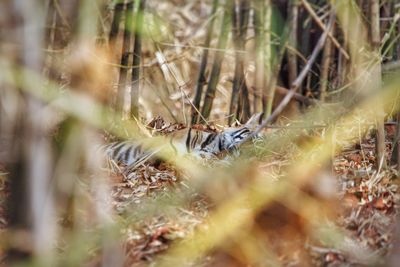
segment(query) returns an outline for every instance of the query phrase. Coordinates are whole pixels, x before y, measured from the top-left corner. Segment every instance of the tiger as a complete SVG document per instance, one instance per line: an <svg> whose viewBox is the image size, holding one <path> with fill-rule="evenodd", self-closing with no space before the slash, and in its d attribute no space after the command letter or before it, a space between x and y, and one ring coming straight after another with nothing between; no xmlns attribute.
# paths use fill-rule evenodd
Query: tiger
<svg viewBox="0 0 400 267"><path fill-rule="evenodd" d="M239 127L235 127L227 128L220 132L212 132L196 129L192 127L179 130L167 135L165 140L168 140L168 143L164 142L162 146L155 149L146 149L143 142L135 140L129 140L114 142L104 146L104 150L106 158L120 165L130 167L135 166L150 159L156 159L158 154L167 145L176 155L181 156L190 155L198 159L209 159L216 158L223 153L229 153L237 149L238 144L248 136L254 132L256 128L262 121L263 113L257 113L250 118L245 124Z"/></svg>

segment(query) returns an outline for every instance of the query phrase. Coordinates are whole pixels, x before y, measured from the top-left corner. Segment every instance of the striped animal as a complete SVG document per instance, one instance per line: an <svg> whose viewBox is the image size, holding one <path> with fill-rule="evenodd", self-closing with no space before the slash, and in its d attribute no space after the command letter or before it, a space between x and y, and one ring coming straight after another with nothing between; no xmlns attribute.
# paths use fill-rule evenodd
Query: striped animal
<svg viewBox="0 0 400 267"><path fill-rule="evenodd" d="M167 135L166 137L168 141L156 149L145 149L143 142L130 140L126 141L110 143L104 147L105 153L109 159L117 163L130 167L135 166L140 163L152 158L157 158L157 154L164 148L168 146L179 156L184 156L188 154L192 155L197 158L213 158L224 152L233 151L241 141L254 131L257 126L261 123L262 115L263 114L259 113L250 118L248 122L240 127L228 128L220 132L210 132L189 128L177 131Z"/></svg>

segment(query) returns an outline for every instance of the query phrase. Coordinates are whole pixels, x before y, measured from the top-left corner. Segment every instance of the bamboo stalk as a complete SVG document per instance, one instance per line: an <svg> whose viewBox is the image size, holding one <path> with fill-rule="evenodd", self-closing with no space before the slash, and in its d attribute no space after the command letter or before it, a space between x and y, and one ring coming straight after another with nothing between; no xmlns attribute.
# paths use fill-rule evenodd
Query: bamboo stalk
<svg viewBox="0 0 400 267"><path fill-rule="evenodd" d="M398 177L400 174L400 111L398 111L396 115L396 120L397 122L395 139L393 141L393 148L391 160L391 164L397 164L396 168ZM400 43L398 42L395 48L395 62L399 62L400 58ZM400 20L397 20L396 26L397 30L397 32L400 32ZM400 12L400 7L397 7L396 13ZM400 235L397 237L399 240L400 236ZM400 240L396 241L400 242Z"/></svg>
<svg viewBox="0 0 400 267"><path fill-rule="evenodd" d="M138 9L136 13L135 31L134 42L133 60L132 75L131 82L132 80L131 95L131 100L130 117L138 119L139 111L139 99L140 91L139 85L140 71L141 51L142 41L143 25L145 5L146 0L137 0L139 1L138 5Z"/></svg>
<svg viewBox="0 0 400 267"><path fill-rule="evenodd" d="M121 0L115 4L114 7L113 17L112 20L109 34L108 39L108 46L110 54L110 55L114 56L112 58L116 60L115 58L116 50L116 40L120 31L120 26L124 11L125 6L124 1L125 0ZM109 106L116 106L117 96L115 96L111 89L108 98L108 102Z"/></svg>
<svg viewBox="0 0 400 267"><path fill-rule="evenodd" d="M243 78L243 82L241 88L241 93L239 99L239 100L242 104L241 113L239 113L238 112L237 117L241 123L244 123L250 118L251 114L251 109L249 97L249 91L246 83L245 76Z"/></svg>
<svg viewBox="0 0 400 267"><path fill-rule="evenodd" d="M399 126L400 118L400 113L399 111L396 115L396 119L397 123L396 128L396 133L393 142L393 147L391 159L391 164L395 165L396 164L397 164L396 168L398 175L400 172L400 124Z"/></svg>
<svg viewBox="0 0 400 267"><path fill-rule="evenodd" d="M241 65L240 54L237 52L235 54L235 67L233 79L232 88L231 102L229 108L228 120L228 124L232 124L232 123L238 116L241 108L241 104L239 101L240 86L243 81L241 79L241 70L242 72ZM232 7L232 28L233 44L235 51L240 51L242 46L240 44L241 40L240 35L240 12L239 13L235 10L239 9L237 3L235 2Z"/></svg>
<svg viewBox="0 0 400 267"><path fill-rule="evenodd" d="M383 108L380 103L376 103L377 116L376 121L376 166L378 169L382 168L386 168L385 151L385 143L384 120L384 115ZM376 54L380 57L380 44L381 40L380 33L380 5L379 0L371 0L370 3L371 27L371 38L372 46ZM376 90L380 90L381 82L381 69L380 62L378 62L376 67L376 75L379 81L375 81L377 86ZM380 60L380 58L376 60Z"/></svg>
<svg viewBox="0 0 400 267"><path fill-rule="evenodd" d="M112 44L115 40L119 32L120 23L122 18L124 6L123 0L120 0L122 1L116 3L114 7L114 12L110 30L109 34L109 38L108 42Z"/></svg>
<svg viewBox="0 0 400 267"><path fill-rule="evenodd" d="M313 20L309 19L310 17L308 12L303 7L301 10L301 15L300 24L303 26L299 29L300 33L300 40L299 47L300 51L304 57L308 57L310 54L310 47L311 43L310 40L311 35L311 31L313 24ZM308 95L310 80L311 79L307 78L306 83L300 88L299 89L303 95L307 96ZM301 62L300 61L299 68L302 68L305 63ZM308 1L312 4L314 4L315 0Z"/></svg>
<svg viewBox="0 0 400 267"><path fill-rule="evenodd" d="M395 226L396 224L395 231L393 237L394 241L393 242L393 248L391 252L388 256L387 265L390 267L394 267L398 265L400 258L400 216L397 216ZM396 133L395 137L393 141L393 148L391 160L391 164L397 164L396 169L398 178L400 175L400 111L397 111L396 118L397 124L396 129ZM400 44L398 41L394 49L395 51L394 56L396 60L400 60ZM400 32L400 20L397 20L396 24L397 34ZM397 5L395 12L398 15L400 11L400 6ZM397 106L399 104L397 98Z"/></svg>
<svg viewBox="0 0 400 267"><path fill-rule="evenodd" d="M124 33L123 38L122 53L121 58L119 78L118 85L118 89L115 107L122 115L123 113L124 105L125 101L125 97L127 82L127 78L129 61L131 41L133 13L134 6L133 2L126 3L125 16Z"/></svg>
<svg viewBox="0 0 400 267"><path fill-rule="evenodd" d="M348 65L349 61L341 54L339 54L338 57L338 64L337 69L338 75L337 79L338 79L337 87L344 87L347 83L347 78L348 70L349 66Z"/></svg>
<svg viewBox="0 0 400 267"><path fill-rule="evenodd" d="M269 65L268 72L269 72L265 95L264 93L263 97L263 108L265 117L269 117L272 112L273 102L275 95L276 87L278 80L279 75L281 68L282 60L287 47L287 44L289 32L289 28L286 23L282 33L280 34L277 41L279 43L273 57L272 45L266 48L270 51L270 57L267 57L266 61L268 60Z"/></svg>
<svg viewBox="0 0 400 267"><path fill-rule="evenodd" d="M45 45L48 50L53 50L55 45L55 38L57 23L57 12L52 1L49 0L47 4L47 9L46 26L49 27L46 33L45 34ZM42 74L52 79L56 78L55 73L52 69L53 67L53 63L54 55L49 54L45 56L45 61Z"/></svg>
<svg viewBox="0 0 400 267"><path fill-rule="evenodd" d="M246 83L246 79L244 71L245 60L244 59L244 54L240 55L241 66L242 70L241 75L240 93L239 100L241 102L242 108L238 111L237 116L243 124L245 122L250 118L251 112L250 108L249 91ZM246 0L242 0L240 3L240 30L241 50L245 50L245 44L247 37L248 22L249 18L250 6L250 1Z"/></svg>
<svg viewBox="0 0 400 267"><path fill-rule="evenodd" d="M235 65L233 82L232 87L232 91L230 104L228 118L228 125L232 124L233 121L237 118L240 107L239 96L241 80L241 67L239 58L240 54L237 52L241 49L240 40L240 33L239 16L236 11L238 8L235 0L232 9L232 29L233 43L235 51L236 51L235 56Z"/></svg>
<svg viewBox="0 0 400 267"><path fill-rule="evenodd" d="M226 4L225 4L223 17L217 47L218 50L216 52L207 88L203 105L201 112L204 118L208 119L210 115L213 102L215 97L216 89L219 79L221 68L222 62L224 58L226 45L228 40L228 36L230 24L230 15L232 3L232 0L227 0Z"/></svg>
<svg viewBox="0 0 400 267"><path fill-rule="evenodd" d="M238 51L244 50L244 44L245 36L247 29L249 6L248 1L242 0L239 5L239 9L233 6L232 15L232 22L233 26L232 31L233 38L235 51L235 67L232 91L231 101L229 111L229 115L228 124L232 124L235 119L240 117L243 112L243 118L245 121L250 114L248 96L248 91L245 85L244 68L244 59L243 54ZM238 9L238 13L234 11Z"/></svg>
<svg viewBox="0 0 400 267"><path fill-rule="evenodd" d="M372 44L375 49L380 47L380 39L381 41L380 34L380 11L379 0L372 0L370 1L371 23L371 38Z"/></svg>
<svg viewBox="0 0 400 267"><path fill-rule="evenodd" d="M394 7L396 1L384 1L383 5L382 6L382 15L384 18L388 18L395 15L393 11ZM391 20L383 20L381 26L382 32L389 32Z"/></svg>
<svg viewBox="0 0 400 267"><path fill-rule="evenodd" d="M11 103L16 104L15 111L10 113L13 122L7 127L11 127L12 136L7 169L8 170L9 192L10 196L6 198L9 222L7 226L11 234L11 241L6 248L6 261L2 260L2 264L9 266L20 265L35 260L38 265L50 266L54 265L52 253L52 244L56 236L55 208L54 210L52 179L53 167L51 163L51 153L50 149L51 143L49 131L44 127L45 123L43 119L44 110L47 105L32 95L22 91L24 88L20 84L32 82L27 76L12 69L12 78L16 84L11 90L20 91L17 99ZM45 32L44 1L33 0L27 2L22 5L11 1L12 5L5 2L3 6L10 8L13 16L6 16L5 23L15 30L15 37L11 36L12 41L20 44L15 50L14 60L31 72L41 76L44 60L43 41ZM24 244L18 241L22 235ZM14 17L20 18L17 22Z"/></svg>
<svg viewBox="0 0 400 267"><path fill-rule="evenodd" d="M319 92L320 90L320 101L325 102L327 94L328 83L329 81L329 71L331 66L332 59L334 55L334 50L332 46L332 42L329 38L326 42L323 52L321 68L320 85ZM335 23L332 27L332 32L336 31L335 30Z"/></svg>
<svg viewBox="0 0 400 267"><path fill-rule="evenodd" d="M24 134L24 126L27 122L26 116L23 112L24 107L20 106L20 110L15 118L16 119L13 133L12 146L11 163L7 166L10 171L9 177L10 181L10 195L8 199L9 219L9 228L13 230L23 230L28 231L32 228L32 224L29 218L32 215L29 206L29 184L27 166L28 162L24 155L24 145L26 145ZM9 264L17 261L30 259L32 251L21 252L21 248L10 245L7 250L8 257L7 262ZM29 232L29 238L32 239L31 235Z"/></svg>
<svg viewBox="0 0 400 267"><path fill-rule="evenodd" d="M256 113L260 112L262 110L261 101L261 97L262 91L264 87L265 77L265 68L264 64L265 56L264 50L265 44L264 17L264 0L254 0L253 20L253 24L255 33L255 44L256 48L255 57L255 71L254 84L253 107L253 112Z"/></svg>
<svg viewBox="0 0 400 267"><path fill-rule="evenodd" d="M218 0L213 0L212 10L210 15L211 19L207 28L207 32L206 39L204 43L204 48L199 69L196 87L195 92L195 96L193 102L192 115L192 119L191 123L195 125L198 121L199 110L203 91L203 87L206 82L205 72L206 70L209 49L207 49L210 45L211 40L214 26L215 22L215 18L218 5Z"/></svg>
<svg viewBox="0 0 400 267"><path fill-rule="evenodd" d="M288 76L289 84L292 84L296 78L298 73L297 68L297 56L295 52L297 49L297 44L298 22L298 14L299 4L297 0L294 0L289 3L288 7L289 19L289 28L290 26L289 32L288 43L291 48L287 50L288 68Z"/></svg>
<svg viewBox="0 0 400 267"><path fill-rule="evenodd" d="M264 13L264 28L265 32L264 36L265 40L264 51L264 82L263 80L264 85L262 93L262 109L266 115L264 116L269 116L272 109L272 102L271 98L273 98L274 92L273 93L274 87L275 82L276 84L276 76L273 74L277 74L280 68L280 63L278 64L279 66L274 66L276 70L272 68L273 63L272 42L272 2L269 0L267 0L263 9Z"/></svg>
<svg viewBox="0 0 400 267"><path fill-rule="evenodd" d="M312 25L312 21L310 20L309 19L309 14L303 9L301 9L301 18L300 22L302 26L300 30L300 37L301 35L300 41L299 48L303 56L306 57L310 54L310 33Z"/></svg>
<svg viewBox="0 0 400 267"><path fill-rule="evenodd" d="M241 57L242 64L241 62L242 68L242 79L241 88L240 92L241 92L239 100L243 102L242 112L241 116L238 116L243 124L245 122L250 118L251 112L250 102L249 95L249 90L246 83L246 78L244 68L245 61L243 53ZM245 48L245 44L247 37L247 30L249 23L250 5L250 1L242 0L240 7L240 34L242 50L246 49Z"/></svg>

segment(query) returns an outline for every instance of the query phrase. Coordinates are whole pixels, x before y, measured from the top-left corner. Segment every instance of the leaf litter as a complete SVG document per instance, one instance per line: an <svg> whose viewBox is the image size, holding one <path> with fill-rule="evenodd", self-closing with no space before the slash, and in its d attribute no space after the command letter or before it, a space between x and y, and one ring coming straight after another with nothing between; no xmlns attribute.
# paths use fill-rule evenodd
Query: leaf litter
<svg viewBox="0 0 400 267"><path fill-rule="evenodd" d="M124 218L129 210L128 228L124 229L126 257L126 266L138 265L148 265L161 253L167 251L174 243L183 241L200 228L207 228L207 218L215 203L206 196L190 187L189 178L182 175L171 165L167 163L162 163L158 166L145 164L124 176L119 173L112 173L113 183L112 189L113 206L117 213ZM355 248L360 249L361 253L372 252L374 260L380 259L388 254L393 240L393 233L399 200L398 187L394 171L390 169L377 172L374 167L375 162L374 151L375 143L373 135L369 134L363 138L361 143L351 146L347 146L346 150L335 156L333 164L334 174L338 182L341 207L338 218L332 222L345 234L344 245L339 248L304 242L301 246L302 253L306 252L313 266L367 266L371 258L360 255L356 256L351 250ZM257 168L261 171L274 172L279 177L280 169L289 163L292 159L292 155L285 155L281 153L276 153L271 157L260 162ZM301 262L298 258L299 249L279 251L279 260L285 266ZM164 122L153 128L165 134L171 133L180 127L168 125ZM212 267L213 253L207 258L201 263ZM182 203L180 195L191 195L189 203ZM387 140L388 146L388 156L390 156L390 140ZM149 207L153 204L154 211L149 212ZM289 236L283 235L288 239L285 243L291 243ZM147 210L139 209L144 205Z"/></svg>

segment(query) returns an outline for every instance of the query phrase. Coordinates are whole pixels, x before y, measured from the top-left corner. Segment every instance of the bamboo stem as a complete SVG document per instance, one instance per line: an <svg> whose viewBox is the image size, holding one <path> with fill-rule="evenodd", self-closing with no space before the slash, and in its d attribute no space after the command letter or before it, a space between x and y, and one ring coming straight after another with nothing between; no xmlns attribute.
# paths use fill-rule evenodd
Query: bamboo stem
<svg viewBox="0 0 400 267"><path fill-rule="evenodd" d="M23 91L24 86L19 85L32 82L27 75L19 72L15 69L9 69L11 78L16 84L9 89L18 92L18 98L10 103L16 104L15 111L10 113L10 123L12 137L10 141L11 145L8 154L7 164L9 187L7 194L7 216L8 220L7 227L11 233L12 241L5 248L2 264L8 266L22 265L27 262L31 262L35 259L38 265L50 266L54 265L51 242L55 240L56 234L54 201L53 196L52 176L54 168L51 161L51 149L50 131L44 126L47 121L43 120L44 111L47 105L32 95ZM12 2L9 6L6 0L3 7L8 7L12 15L5 16L3 23L12 27L16 31L11 36L11 41L18 42L18 47L14 51L13 59L23 68L36 75L41 76L44 61L43 44L45 24L44 1L32 0L22 4ZM23 243L17 241L22 236Z"/></svg>
<svg viewBox="0 0 400 267"><path fill-rule="evenodd" d="M224 58L226 45L227 45L229 29L230 27L230 13L233 0L227 0L226 4L225 4L223 17L217 47L218 51L216 53L209 80L205 96L205 98L201 113L205 119L208 119L210 115L214 98L215 98L216 89L219 79L221 68L222 62Z"/></svg>
<svg viewBox="0 0 400 267"><path fill-rule="evenodd" d="M138 9L136 15L135 28L134 45L132 69L132 75L131 82L132 80L131 95L131 104L130 117L138 119L139 111L139 101L140 89L139 84L140 73L141 51L142 43L143 25L145 5L146 1L144 0L139 0Z"/></svg>
<svg viewBox="0 0 400 267"><path fill-rule="evenodd" d="M123 13L124 5L123 1L116 3L114 7L114 13L113 17L109 34L109 44L113 44L113 43L118 35L119 31L119 28Z"/></svg>
<svg viewBox="0 0 400 267"><path fill-rule="evenodd" d="M260 112L262 110L261 99L262 90L264 87L265 77L265 67L264 63L265 57L264 49L265 45L264 15L264 0L254 0L253 20L253 24L255 33L255 42L256 48L255 57L255 71L254 84L253 107L253 112L256 113Z"/></svg>
<svg viewBox="0 0 400 267"><path fill-rule="evenodd" d="M327 39L323 52L321 68L320 85L320 101L325 102L327 94L329 78L329 73L330 67L334 53L334 52L331 39ZM332 32L334 32L335 28L335 23L332 27Z"/></svg>
<svg viewBox="0 0 400 267"><path fill-rule="evenodd" d="M206 39L203 46L206 48L203 52L199 69L196 87L195 92L195 96L193 102L192 115L192 119L191 123L195 125L198 121L199 110L203 91L203 87L206 82L205 72L206 72L207 61L208 57L209 49L207 49L210 45L211 40L214 26L215 22L215 17L218 6L218 0L213 0L212 10L210 15L211 19L208 26L207 31Z"/></svg>
<svg viewBox="0 0 400 267"><path fill-rule="evenodd" d="M288 76L289 84L292 84L296 78L298 73L297 68L297 56L295 52L293 52L297 50L297 43L298 21L298 11L299 7L298 2L297 0L290 1L290 3L288 6L289 12L289 25L290 29L289 32L288 43L291 48L287 50L288 66Z"/></svg>
<svg viewBox="0 0 400 267"><path fill-rule="evenodd" d="M248 87L247 88L244 66L245 68L245 57L244 59L245 54L242 53L240 57L242 71L241 73L242 77L242 81L240 85L240 95L239 100L242 104L242 109L238 110L239 111L237 116L242 123L246 122L250 118L251 112ZM240 32L241 46L242 50L245 50L245 42L247 38L247 33L249 17L250 7L249 1L245 0L240 1Z"/></svg>
<svg viewBox="0 0 400 267"><path fill-rule="evenodd" d="M281 69L282 59L286 50L287 46L287 42L289 27L285 25L283 32L279 38L279 46L277 51L274 57L272 57L272 50L271 55L270 63L268 71L269 71L268 80L266 88L266 92L263 98L263 104L264 116L267 117L271 116L272 110L274 97L275 95L276 85L278 81L279 73ZM272 46L267 48L272 49ZM273 70L272 68L273 65Z"/></svg>
<svg viewBox="0 0 400 267"><path fill-rule="evenodd" d="M266 117L271 113L265 112L268 110L272 110L272 104L270 108L268 105L269 103L268 98L274 93L272 92L273 88L269 85L273 84L272 80L273 80L272 55L272 4L271 0L266 0L263 10L264 16L264 25L263 23L264 31L264 63L264 77L262 93L261 97L262 105L262 109Z"/></svg>
<svg viewBox="0 0 400 267"><path fill-rule="evenodd" d="M245 36L247 29L249 6L248 0L240 1L238 13L234 11L236 10L235 5L233 6L232 15L232 23L233 25L232 32L235 50L235 67L232 91L231 101L229 111L229 115L228 124L232 124L235 119L241 117L241 113L244 112L243 120L247 120L247 118L250 114L248 96L248 92L247 88L245 84L244 67L244 58L243 54L238 52L244 50L244 44Z"/></svg>
<svg viewBox="0 0 400 267"><path fill-rule="evenodd" d="M115 106L118 111L123 114L124 105L125 101L125 97L127 82L127 78L129 61L131 41L133 14L134 6L133 2L126 3L125 16L125 20L123 40L121 60L121 66L119 75L118 88L117 96Z"/></svg>
<svg viewBox="0 0 400 267"><path fill-rule="evenodd" d="M383 108L381 103L376 103L377 116L376 119L376 166L378 169L382 168L386 168L385 149L385 143L384 120L384 113ZM376 59L380 61L380 45L381 41L380 32L380 9L379 0L371 0L370 3L371 25L371 40L374 51L379 58ZM381 63L377 61L377 65L373 68L376 68L376 74L378 81L376 81L376 86L375 90L380 90L381 82Z"/></svg>
<svg viewBox="0 0 400 267"><path fill-rule="evenodd" d="M46 26L50 27L46 33L45 34L45 45L48 50L53 50L55 45L55 39L57 23L57 11L54 7L54 5L53 1L49 1L48 4L47 11ZM52 68L53 68L54 55L49 54L45 56L45 61L43 69L43 75L48 77L51 79L57 78L55 76L54 70L53 72Z"/></svg>
<svg viewBox="0 0 400 267"><path fill-rule="evenodd" d="M396 168L397 172L397 175L400 176L400 111L397 111L396 118L397 124L396 129L396 133L395 137L393 141L393 148L391 160L391 164L397 164ZM400 43L397 43L397 44L395 48L395 54L394 52L396 62L399 62L400 56ZM397 32L400 32L400 20L397 20L396 24ZM396 12L400 12L400 7L398 7L396 11Z"/></svg>

